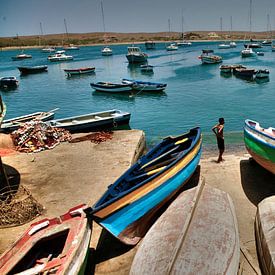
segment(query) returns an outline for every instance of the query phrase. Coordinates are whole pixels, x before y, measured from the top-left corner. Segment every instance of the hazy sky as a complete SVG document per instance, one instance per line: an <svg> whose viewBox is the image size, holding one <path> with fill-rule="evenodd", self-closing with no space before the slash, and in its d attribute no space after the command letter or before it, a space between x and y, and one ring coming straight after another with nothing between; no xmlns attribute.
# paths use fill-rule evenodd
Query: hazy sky
<svg viewBox="0 0 275 275"><path fill-rule="evenodd" d="M249 30L249 0L103 0L104 13L105 19L105 28L107 32L154 32L169 31L168 20L170 18L171 31L181 31L182 27L181 21L182 15L184 19L183 31L208 30L220 30L221 26L220 21L222 17L222 30L230 30L230 16L232 16L233 22L233 30ZM41 22L43 34L60 33L65 33L64 19L66 19L68 33L103 32L103 25L100 0L0 0L0 37L20 35L24 35L41 34L40 25ZM252 0L252 31L267 31L267 15L269 14L271 27L275 30L275 0Z"/></svg>

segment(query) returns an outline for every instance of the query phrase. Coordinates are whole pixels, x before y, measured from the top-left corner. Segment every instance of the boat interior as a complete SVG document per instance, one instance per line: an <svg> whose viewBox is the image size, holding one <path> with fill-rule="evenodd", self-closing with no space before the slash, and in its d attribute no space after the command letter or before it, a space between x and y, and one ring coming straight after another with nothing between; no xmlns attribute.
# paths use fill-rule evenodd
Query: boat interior
<svg viewBox="0 0 275 275"><path fill-rule="evenodd" d="M67 230L62 231L50 236L43 238L36 243L13 268L7 275L18 274L42 274L41 272L35 273L31 270L40 265L45 265L53 260L60 259L66 255L63 252L67 238L69 233L69 229L65 229ZM51 268L57 268L55 267L60 266L60 262L57 261L57 264ZM48 274L55 274L48 271L47 275ZM47 273L42 273L45 274Z"/></svg>

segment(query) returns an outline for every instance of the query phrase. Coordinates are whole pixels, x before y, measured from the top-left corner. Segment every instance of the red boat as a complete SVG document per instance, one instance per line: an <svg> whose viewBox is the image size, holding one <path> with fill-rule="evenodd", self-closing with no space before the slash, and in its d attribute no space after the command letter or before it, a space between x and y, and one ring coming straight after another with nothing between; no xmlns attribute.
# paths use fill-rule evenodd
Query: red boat
<svg viewBox="0 0 275 275"><path fill-rule="evenodd" d="M84 274L87 260L91 235L91 229L83 209L87 206L83 204L73 208L63 215L52 219L44 219L31 225L29 229L14 243L12 247L3 254L0 259L0 274L19 274L23 275L40 274Z"/></svg>
<svg viewBox="0 0 275 275"><path fill-rule="evenodd" d="M94 73L95 69L95 67L86 67L86 68L70 69L65 69L63 70L67 73L67 77L68 75L69 77L73 75L80 75L85 74Z"/></svg>

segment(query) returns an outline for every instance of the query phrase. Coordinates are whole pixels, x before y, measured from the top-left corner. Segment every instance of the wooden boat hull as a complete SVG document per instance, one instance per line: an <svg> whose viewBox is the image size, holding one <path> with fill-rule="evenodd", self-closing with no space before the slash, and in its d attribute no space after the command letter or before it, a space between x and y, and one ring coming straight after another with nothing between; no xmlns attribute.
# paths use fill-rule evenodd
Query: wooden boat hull
<svg viewBox="0 0 275 275"><path fill-rule="evenodd" d="M42 121L46 121L51 120L54 118L55 113L51 111L49 112L38 112L26 115L13 118L12 119L4 120L1 125L0 131L2 131L8 133L18 129L22 123L38 118Z"/></svg>
<svg viewBox="0 0 275 275"><path fill-rule="evenodd" d="M258 258L260 262L261 268L264 275L275 274L275 230L274 226L275 222L275 196L272 196L265 199L258 204L257 211L255 219L255 229L256 245L258 254Z"/></svg>
<svg viewBox="0 0 275 275"><path fill-rule="evenodd" d="M25 67L18 67L18 71L19 70L21 74L33 74L37 73L46 72L48 68L48 66L44 65L46 66L41 66Z"/></svg>
<svg viewBox="0 0 275 275"><path fill-rule="evenodd" d="M218 56L201 56L201 60L203 64L215 64L220 63L222 62L222 58Z"/></svg>
<svg viewBox="0 0 275 275"><path fill-rule="evenodd" d="M151 179L131 190L123 195L117 197L110 203L105 206L95 205L93 209L93 216L94 220L107 230L114 236L124 243L130 245L135 245L144 235L150 225L150 221L154 215L163 205L169 201L172 197L189 179L197 168L201 154L201 144L200 129L199 131L195 143L190 151L174 164L170 166L163 172L158 174ZM128 170L134 169L140 164L138 163ZM127 177L127 172L120 177L122 178ZM195 128L193 131L197 131Z"/></svg>
<svg viewBox="0 0 275 275"><path fill-rule="evenodd" d="M94 73L95 69L95 67L91 67L89 68L70 69L64 69L64 72L69 76L80 75Z"/></svg>
<svg viewBox="0 0 275 275"><path fill-rule="evenodd" d="M247 149L250 154L253 158L258 163L267 170L274 174L275 174L275 129L274 131L274 135L273 137L268 134L268 132L263 132L261 129L257 130L255 127L248 124L254 122L259 128L259 124L250 120L246 120L244 130L244 141Z"/></svg>
<svg viewBox="0 0 275 275"><path fill-rule="evenodd" d="M143 54L138 55L132 54L127 54L126 57L129 63L145 63L147 60L147 55Z"/></svg>
<svg viewBox="0 0 275 275"><path fill-rule="evenodd" d="M242 78L240 77L247 78L253 78L253 76L255 72L255 70L253 69L244 69L236 68L235 70L235 74L234 72L235 76Z"/></svg>
<svg viewBox="0 0 275 275"><path fill-rule="evenodd" d="M0 259L0 274L13 274L17 273L28 274L84 274L88 256L91 233L91 229L87 219L83 210L87 206L81 205L71 209L63 215L59 217L51 219L47 219L34 223L9 250L4 253Z"/></svg>
<svg viewBox="0 0 275 275"><path fill-rule="evenodd" d="M109 110L107 111L94 113L78 116L54 120L48 122L52 127L61 128L65 129L73 133L80 132L92 131L97 130L117 127L119 125L128 124L130 119L130 113L125 112L118 110Z"/></svg>
<svg viewBox="0 0 275 275"><path fill-rule="evenodd" d="M167 274L237 274L239 263L240 250L237 221L232 200L228 194L222 191L201 183L196 187L181 193L149 230L142 242L136 254L131 267L130 274L156 274L160 275Z"/></svg>
<svg viewBox="0 0 275 275"><path fill-rule="evenodd" d="M100 83L90 83L90 86L97 91L103 92L116 93L127 92L132 91L132 83L131 85L123 84L108 83L102 82L98 82Z"/></svg>
<svg viewBox="0 0 275 275"><path fill-rule="evenodd" d="M128 84L132 85L132 89L138 91L142 91L147 92L145 91L155 92L159 92L164 90L167 86L167 84L150 82L136 80L122 79L122 83Z"/></svg>

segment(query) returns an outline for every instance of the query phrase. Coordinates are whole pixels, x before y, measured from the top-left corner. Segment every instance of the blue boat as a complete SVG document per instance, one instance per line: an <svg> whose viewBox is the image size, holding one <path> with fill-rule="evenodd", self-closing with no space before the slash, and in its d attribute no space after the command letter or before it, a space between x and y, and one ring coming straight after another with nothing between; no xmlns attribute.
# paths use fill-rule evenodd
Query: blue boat
<svg viewBox="0 0 275 275"><path fill-rule="evenodd" d="M167 84L165 83L160 83L144 81L128 79L122 79L122 83L124 84L128 84L132 85L132 89L137 91L141 91L160 92L164 90L167 86Z"/></svg>
<svg viewBox="0 0 275 275"><path fill-rule="evenodd" d="M188 133L175 137L168 137L164 139L139 160L111 185L94 206L87 210L87 215L91 216L94 220L107 230L114 236L127 245L135 245L145 234L152 223L153 218L158 210L170 200L189 179L196 169L200 159L202 139L201 134L201 129L197 127L192 129Z"/></svg>

